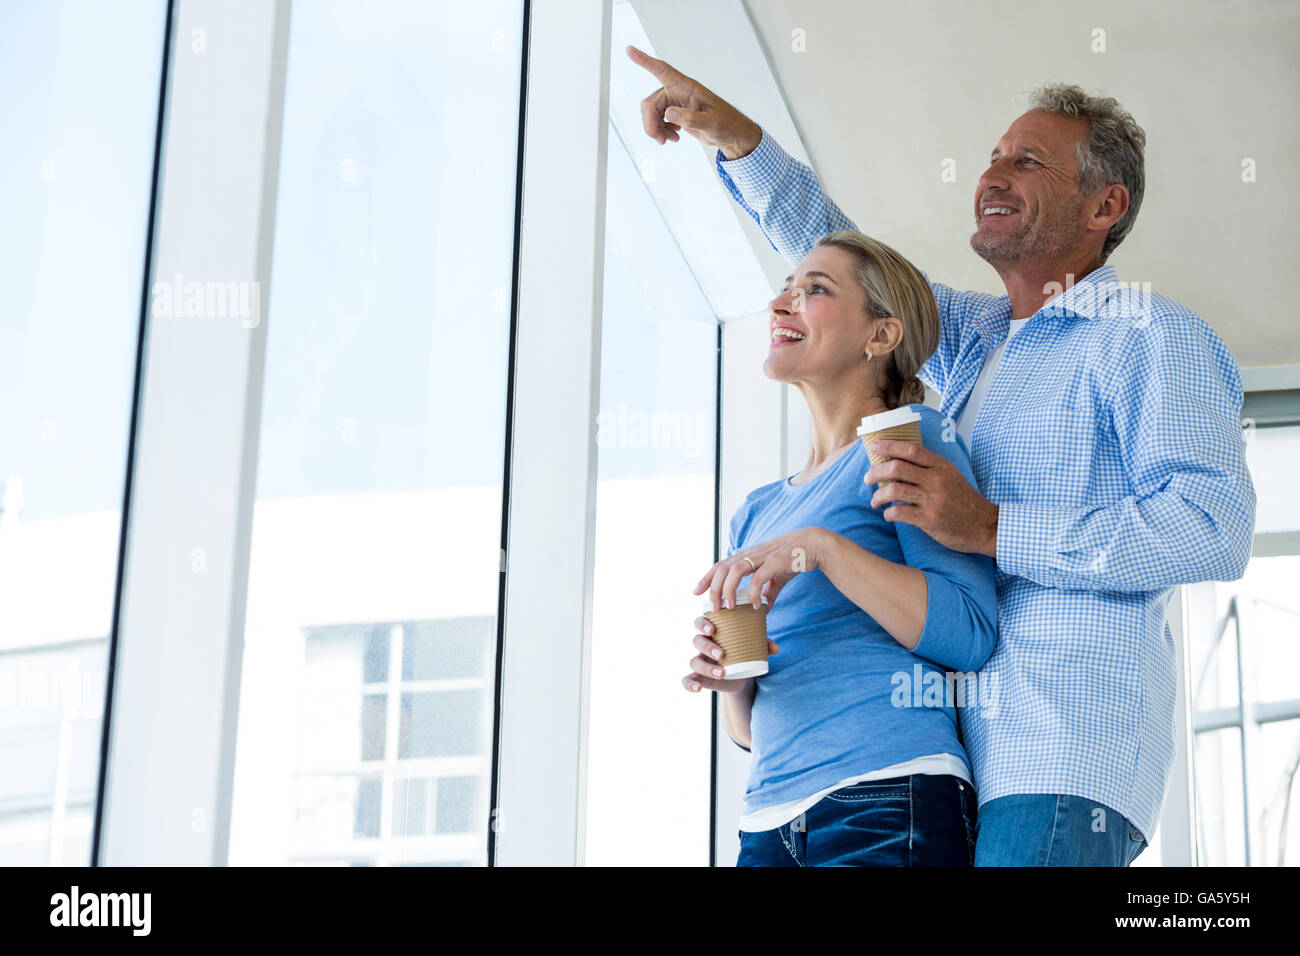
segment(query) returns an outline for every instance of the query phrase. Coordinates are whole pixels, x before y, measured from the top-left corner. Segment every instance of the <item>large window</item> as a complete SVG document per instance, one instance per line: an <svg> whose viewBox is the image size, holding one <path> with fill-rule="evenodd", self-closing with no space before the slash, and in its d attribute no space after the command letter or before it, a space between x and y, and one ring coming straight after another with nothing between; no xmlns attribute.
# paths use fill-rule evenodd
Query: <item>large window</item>
<svg viewBox="0 0 1300 956"><path fill-rule="evenodd" d="M523 10L516 0L467 4L380 2L295 3L291 22L265 379L240 705L230 863L237 864L483 864L486 856L506 395Z"/></svg>
<svg viewBox="0 0 1300 956"><path fill-rule="evenodd" d="M0 759L0 865L89 865L104 700L106 639L111 630L152 181L166 5L162 0L107 5L87 0L50 0L40 3L0 5L0 127L0 284L6 300L0 315Z"/></svg>
<svg viewBox="0 0 1300 956"><path fill-rule="evenodd" d="M708 861L710 719L708 695L687 695L679 682L690 654L691 623L700 605L690 586L713 562L717 322L666 230L626 152L615 147L609 157L600 408L597 424L598 462L586 863L590 865L705 865ZM674 839L634 839L629 820L651 821Z"/></svg>
<svg viewBox="0 0 1300 956"><path fill-rule="evenodd" d="M622 53L628 44L654 51L630 3L614 3L612 13L600 407L596 423L598 470L585 863L592 865L708 865L710 856L711 694L689 695L680 684L691 655L692 622L703 606L691 588L714 561L718 376L721 320L751 310L771 293L712 168L711 155L688 140L662 149L643 134L639 104L655 83ZM673 839L643 838L644 822Z"/></svg>
<svg viewBox="0 0 1300 956"><path fill-rule="evenodd" d="M1300 577L1300 512L1291 489L1295 462L1300 459L1300 425L1248 430L1247 454L1258 496L1255 553L1241 581L1209 582L1189 586L1191 687L1195 736L1194 780L1198 814L1197 846L1201 865L1300 865L1300 787L1295 786L1300 759L1300 695L1294 675L1300 670L1300 604L1295 587Z"/></svg>

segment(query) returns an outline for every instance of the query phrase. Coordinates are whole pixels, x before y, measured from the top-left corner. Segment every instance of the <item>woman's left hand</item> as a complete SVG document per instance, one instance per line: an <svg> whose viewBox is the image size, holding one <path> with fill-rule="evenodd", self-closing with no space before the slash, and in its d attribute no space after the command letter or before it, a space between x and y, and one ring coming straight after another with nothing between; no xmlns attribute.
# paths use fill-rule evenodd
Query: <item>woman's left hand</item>
<svg viewBox="0 0 1300 956"><path fill-rule="evenodd" d="M750 576L748 596L752 606L760 608L762 596L766 596L769 609L774 603L779 592L796 574L820 568L832 533L819 526L799 529L742 550L717 562L699 582L692 593L699 595L708 589L715 610L721 607L735 607L738 585L746 575Z"/></svg>

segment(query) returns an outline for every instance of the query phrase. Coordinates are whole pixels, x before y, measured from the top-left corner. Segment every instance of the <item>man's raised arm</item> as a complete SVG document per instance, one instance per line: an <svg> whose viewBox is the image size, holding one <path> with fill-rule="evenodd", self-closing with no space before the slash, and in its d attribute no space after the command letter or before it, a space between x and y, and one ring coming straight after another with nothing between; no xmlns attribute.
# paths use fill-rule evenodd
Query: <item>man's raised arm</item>
<svg viewBox="0 0 1300 956"><path fill-rule="evenodd" d="M760 126L704 86L665 63L629 45L628 57L651 73L663 86L641 102L645 133L661 144L678 141L682 130L718 150L715 168L736 201L754 218L773 247L792 265L799 263L824 235L842 229L858 229L854 223L824 192L814 171L789 155ZM968 315L988 297L976 301L970 292L960 292L933 280L922 270L935 296L940 315L940 340L938 348L917 373L933 389L942 392L960 347Z"/></svg>
<svg viewBox="0 0 1300 956"><path fill-rule="evenodd" d="M705 87L663 62L633 47L626 48L630 58L651 73L663 86L641 102L645 133L661 144L678 140L682 129L702 142L718 149L717 171L737 202L753 217L776 250L793 265L799 262L821 237L832 231L858 228L823 191L814 171L785 152L759 125Z"/></svg>

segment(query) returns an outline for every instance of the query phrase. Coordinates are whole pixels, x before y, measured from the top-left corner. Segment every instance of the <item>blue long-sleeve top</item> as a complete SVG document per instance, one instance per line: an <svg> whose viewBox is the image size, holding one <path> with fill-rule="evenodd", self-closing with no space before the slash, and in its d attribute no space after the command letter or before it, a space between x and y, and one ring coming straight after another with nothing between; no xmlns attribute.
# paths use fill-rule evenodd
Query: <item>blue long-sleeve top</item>
<svg viewBox="0 0 1300 956"><path fill-rule="evenodd" d="M751 491L731 520L730 553L803 527L822 527L841 535L879 557L923 571L927 587L925 625L915 649L905 649L877 621L841 593L820 569L802 572L786 583L767 613L768 634L781 648L769 661L769 673L758 678L751 720L752 766L745 797L746 812L812 794L854 774L878 770L915 757L946 752L967 760L958 732L956 694L976 688L966 675L977 670L993 652L997 634L997 603L993 560L986 556L952 551L912 524L888 520L869 502L878 485L863 483L871 462L861 440L810 481L795 486L786 478ZM974 482L965 443L934 409L919 404L908 406L921 414L922 444L953 462L969 482Z"/></svg>

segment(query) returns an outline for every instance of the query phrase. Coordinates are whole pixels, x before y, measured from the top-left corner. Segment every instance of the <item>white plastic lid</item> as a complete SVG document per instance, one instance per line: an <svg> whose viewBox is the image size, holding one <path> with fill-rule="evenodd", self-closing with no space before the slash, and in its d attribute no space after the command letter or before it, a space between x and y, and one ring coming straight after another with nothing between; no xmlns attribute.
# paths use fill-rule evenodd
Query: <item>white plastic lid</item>
<svg viewBox="0 0 1300 956"><path fill-rule="evenodd" d="M742 587L737 589L737 606L743 605L749 603L748 587ZM703 598L704 602L702 610L706 611L710 611L714 610L712 601L706 593ZM761 606L766 607L769 603L767 595L761 595Z"/></svg>
<svg viewBox="0 0 1300 956"><path fill-rule="evenodd" d="M921 420L921 414L908 407L903 406L886 412L862 418L860 427L856 430L859 436L889 428Z"/></svg>

